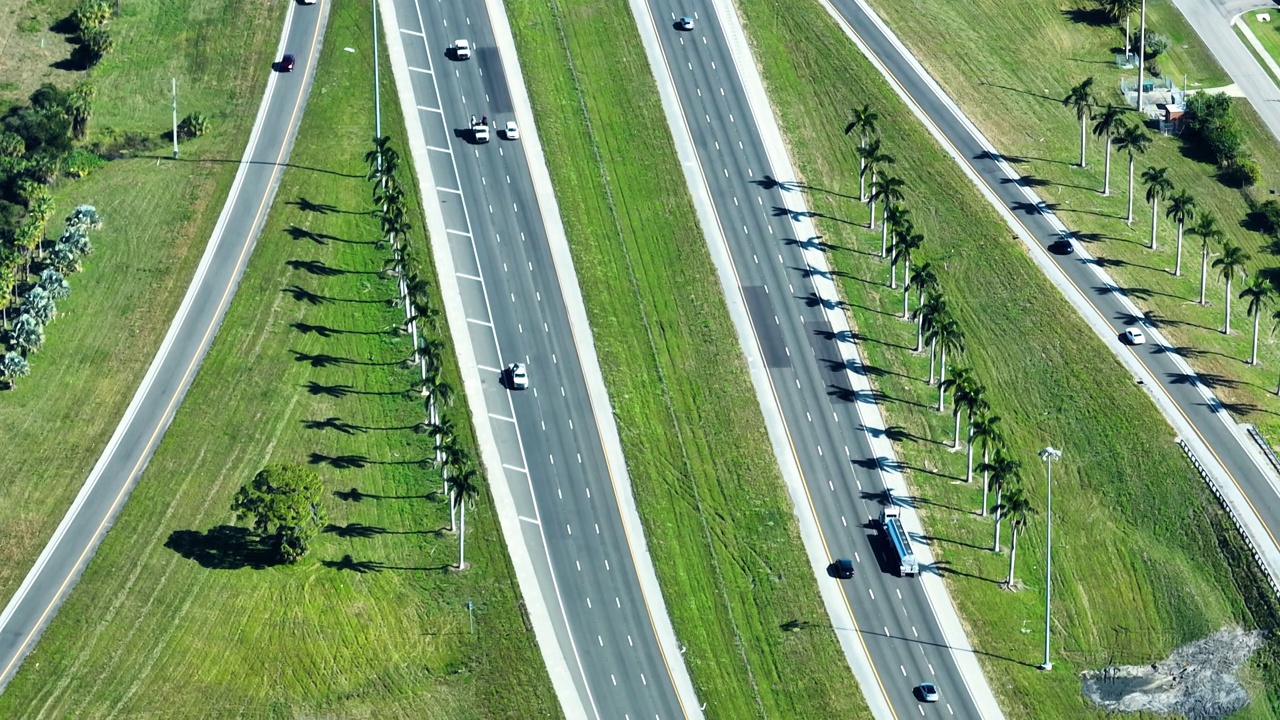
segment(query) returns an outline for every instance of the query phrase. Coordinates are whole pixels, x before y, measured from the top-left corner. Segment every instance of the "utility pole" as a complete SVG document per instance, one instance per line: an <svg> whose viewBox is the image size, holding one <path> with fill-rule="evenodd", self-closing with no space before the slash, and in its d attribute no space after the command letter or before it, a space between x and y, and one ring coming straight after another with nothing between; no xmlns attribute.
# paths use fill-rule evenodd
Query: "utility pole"
<svg viewBox="0 0 1280 720"><path fill-rule="evenodd" d="M1050 657L1050 609L1051 587L1051 538L1052 516L1051 493L1051 470L1053 461L1061 458L1061 451L1049 446L1039 452L1039 457L1045 461L1047 470L1046 535L1046 596L1045 619L1044 648L1044 661L1038 668L1043 671L1051 671L1053 666Z"/></svg>
<svg viewBox="0 0 1280 720"><path fill-rule="evenodd" d="M375 116L375 137L381 137L380 103L380 84L378 63L379 59L378 18L378 1L374 0L372 4L373 20L373 53ZM378 160L379 170L381 167L381 156Z"/></svg>
<svg viewBox="0 0 1280 720"><path fill-rule="evenodd" d="M172 98L172 127L173 149L173 158L177 159L179 155L178 142L177 98L176 89L176 77L171 78Z"/></svg>
<svg viewBox="0 0 1280 720"><path fill-rule="evenodd" d="M1145 60L1145 22L1146 0L1142 0L1140 20L1140 38L1138 58L1139 69L1137 95L1137 108L1140 113L1143 112L1144 107L1143 100L1144 80Z"/></svg>

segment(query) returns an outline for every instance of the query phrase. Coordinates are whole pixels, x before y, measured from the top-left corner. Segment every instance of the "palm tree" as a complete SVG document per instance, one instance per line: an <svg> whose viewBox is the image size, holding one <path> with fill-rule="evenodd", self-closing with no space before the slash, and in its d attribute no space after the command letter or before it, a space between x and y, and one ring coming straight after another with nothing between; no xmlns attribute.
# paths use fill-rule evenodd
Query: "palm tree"
<svg viewBox="0 0 1280 720"><path fill-rule="evenodd" d="M1092 106L1095 99L1093 93L1094 78L1089 76L1086 80L1074 87L1062 101L1063 106L1073 108L1080 122L1080 159L1079 166L1082 168L1086 167L1086 151L1087 123L1092 117Z"/></svg>
<svg viewBox="0 0 1280 720"><path fill-rule="evenodd" d="M9 331L10 344L19 349L24 357L38 350L44 340L44 325L37 319L27 314L22 314L13 324Z"/></svg>
<svg viewBox="0 0 1280 720"><path fill-rule="evenodd" d="M990 413L990 406L985 394L985 389L975 378L964 397L964 404L967 410L968 425L966 483L972 482L974 467L973 463L977 420L986 416Z"/></svg>
<svg viewBox="0 0 1280 720"><path fill-rule="evenodd" d="M1173 196L1166 210L1166 216L1178 223L1177 242L1177 247L1174 277L1180 276L1183 241L1185 224L1189 221L1194 219L1196 208L1194 197L1184 190Z"/></svg>
<svg viewBox="0 0 1280 720"><path fill-rule="evenodd" d="M901 203L905 198L902 190L906 183L899 178L886 175L877 181L873 181L873 187L872 202L880 201L882 205L882 252L881 256L883 259L885 250L884 246L887 238L887 224L889 207ZM874 218L872 218L872 229L874 229Z"/></svg>
<svg viewBox="0 0 1280 720"><path fill-rule="evenodd" d="M1104 188L1101 195L1109 196L1109 187L1111 172L1111 154L1113 139L1124 127L1126 109L1115 106L1108 106L1093 128L1094 135L1105 139Z"/></svg>
<svg viewBox="0 0 1280 720"><path fill-rule="evenodd" d="M43 325L48 325L56 315L56 305L50 294L43 288L36 286L26 293L20 310L23 314L32 316Z"/></svg>
<svg viewBox="0 0 1280 720"><path fill-rule="evenodd" d="M922 235L912 232L914 228L906 224L903 228L895 229L891 261L891 289L896 289L897 267L900 261L904 267L904 293L909 291L909 286L907 285L910 260L910 254L921 246L924 239Z"/></svg>
<svg viewBox="0 0 1280 720"><path fill-rule="evenodd" d="M374 148L365 154L364 159L369 169L367 179L382 184L388 176L392 174L398 166L398 153L390 146L391 136L382 136L373 138Z"/></svg>
<svg viewBox="0 0 1280 720"><path fill-rule="evenodd" d="M41 274L38 281L37 286L47 292L52 299L56 300L64 299L70 295L70 286L65 279L62 273L54 268L46 268Z"/></svg>
<svg viewBox="0 0 1280 720"><path fill-rule="evenodd" d="M1224 325L1223 334L1230 334L1230 316L1231 286L1232 280L1237 274L1241 274L1244 270L1245 263L1250 259L1251 255L1228 240L1224 243L1221 256L1213 261L1213 268L1220 268L1220 273L1225 281Z"/></svg>
<svg viewBox="0 0 1280 720"><path fill-rule="evenodd" d="M72 137L77 140L83 140L87 132L88 123L92 112L92 102L96 94L96 90L93 84L87 80L81 82L74 87L68 95L68 100L66 108L68 118L72 121Z"/></svg>
<svg viewBox="0 0 1280 720"><path fill-rule="evenodd" d="M1157 168L1150 166L1142 173L1142 179L1147 188L1145 197L1152 207L1150 249L1156 249L1157 224L1158 212L1158 202L1169 196L1175 188L1168 176L1168 168Z"/></svg>
<svg viewBox="0 0 1280 720"><path fill-rule="evenodd" d="M899 228L912 225L910 210L896 201L886 205L883 215L884 221L882 225L882 240L881 259L887 255L888 236L890 228Z"/></svg>
<svg viewBox="0 0 1280 720"><path fill-rule="evenodd" d="M460 507L459 548L459 557L458 570L466 569L465 556L465 513L467 502L479 494L479 473L472 464L455 467L449 477L450 493L457 497L457 503Z"/></svg>
<svg viewBox="0 0 1280 720"><path fill-rule="evenodd" d="M952 449L958 450L960 421L961 413L970 396L970 390L976 381L969 369L964 367L956 367L950 378L945 379L940 382L940 395L950 391L953 397L955 428L955 434ZM943 409L940 402L939 413Z"/></svg>
<svg viewBox="0 0 1280 720"><path fill-rule="evenodd" d="M922 235L917 233L913 233L908 235L900 236L896 242L897 254L901 256L904 267L904 272L903 276L904 282L903 288L904 292L904 318L909 306L911 262L911 256L923 243L924 239Z"/></svg>
<svg viewBox="0 0 1280 720"><path fill-rule="evenodd" d="M9 352L0 357L0 378L4 378L10 389L16 389L16 379L20 377L25 377L29 375L30 369L28 361L21 354L14 352Z"/></svg>
<svg viewBox="0 0 1280 720"><path fill-rule="evenodd" d="M935 323L934 331L939 352L940 359L938 412L943 412L944 408L945 393L944 386L945 382L947 353L950 349L953 355L963 352L964 346L964 339L962 331L955 319L949 316L945 316Z"/></svg>
<svg viewBox="0 0 1280 720"><path fill-rule="evenodd" d="M877 137L869 141L863 149L861 156L865 163L865 171L869 172L871 176L870 184L874 191L868 196L869 208L869 229L874 229L876 197L874 190L877 185L879 174L896 161L893 157L881 151L881 142Z"/></svg>
<svg viewBox="0 0 1280 720"><path fill-rule="evenodd" d="M994 468L991 462L991 453L992 445L1000 446L1003 442L1003 432L1000 428L1001 418L988 412L979 416L974 426L974 431L971 438L971 443L981 440L983 444L983 459L977 468L983 472L983 493L981 515L986 516L991 473ZM970 482L971 477L965 481Z"/></svg>
<svg viewBox="0 0 1280 720"><path fill-rule="evenodd" d="M923 339L930 344L930 363L927 384L933 386L937 352L938 326L950 315L944 300L940 294L930 295L921 309L920 321L923 329Z"/></svg>
<svg viewBox="0 0 1280 720"><path fill-rule="evenodd" d="M1262 311L1270 304L1275 292L1275 288L1271 281L1260 273L1255 273L1249 285L1239 295L1240 299L1248 299L1247 313L1253 317L1253 335L1250 365L1257 365L1257 357L1259 322Z"/></svg>
<svg viewBox="0 0 1280 720"><path fill-rule="evenodd" d="M1019 486L1021 481L1020 470L1022 465L1019 461L1009 458L1003 449L997 449L991 464L991 483L995 490L996 494L994 509L996 513L994 531L993 552L1000 552L1000 537L1005 505L1002 501L1002 496L1006 490L1011 490Z"/></svg>
<svg viewBox="0 0 1280 720"><path fill-rule="evenodd" d="M1133 196L1135 155L1145 153L1152 141L1150 135L1145 132L1141 125L1135 124L1126 125L1116 140L1117 149L1128 152L1129 163L1128 200L1127 224L1132 224L1133 216Z"/></svg>
<svg viewBox="0 0 1280 720"><path fill-rule="evenodd" d="M908 287L917 291L918 303L917 308L923 305L926 294L934 292L938 284L938 279L935 271L931 263L926 262L917 267L915 271L907 281ZM905 302L904 305L903 320L908 320L910 314ZM916 351L920 351L921 338L919 336Z"/></svg>
<svg viewBox="0 0 1280 720"><path fill-rule="evenodd" d="M865 104L861 107L853 111L851 120L845 129L845 134L859 133L860 140L858 148L860 162L859 183L859 202L866 202L865 180L866 170L866 163L863 152L870 140L878 134L877 126L879 121L879 114L869 105Z"/></svg>
<svg viewBox="0 0 1280 720"><path fill-rule="evenodd" d="M1005 583L1006 589L1013 589L1017 543L1020 529L1024 528L1030 515L1034 513L1034 509L1023 493L1020 487L1014 487L1006 494L1003 511L1009 520L1011 531L1011 547L1009 573Z"/></svg>
<svg viewBox="0 0 1280 720"><path fill-rule="evenodd" d="M1211 243L1221 241L1224 237L1224 233L1217 225L1216 217L1210 213L1206 213L1189 232L1200 237L1202 241L1202 251L1201 274L1199 304L1203 306L1206 302L1206 293L1208 262Z"/></svg>

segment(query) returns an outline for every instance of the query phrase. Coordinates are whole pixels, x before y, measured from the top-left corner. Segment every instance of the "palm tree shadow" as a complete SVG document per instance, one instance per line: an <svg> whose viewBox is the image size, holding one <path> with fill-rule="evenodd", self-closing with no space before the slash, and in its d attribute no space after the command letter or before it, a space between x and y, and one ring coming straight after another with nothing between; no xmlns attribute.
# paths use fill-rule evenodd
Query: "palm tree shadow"
<svg viewBox="0 0 1280 720"><path fill-rule="evenodd" d="M392 367L402 365L405 361L376 362L370 361L359 361L348 358L326 354L311 354L293 350L289 350L294 354L296 362L305 362L316 368L323 368L341 365L351 365L369 367Z"/></svg>
<svg viewBox="0 0 1280 720"><path fill-rule="evenodd" d="M395 566L372 560L357 561L349 554L344 556L339 560L325 560L321 562L325 567L338 570L355 572L361 574L391 570L412 571L419 571L423 572L447 570L450 566L446 564L442 565L425 567Z"/></svg>
<svg viewBox="0 0 1280 720"><path fill-rule="evenodd" d="M365 499L380 500L428 499L432 499L433 494L404 496L396 495L387 495L373 494L362 492L357 488L353 487L348 490L336 490L332 492L340 501L360 503Z"/></svg>
<svg viewBox="0 0 1280 720"><path fill-rule="evenodd" d="M375 396L401 396L411 400L417 393L413 388L402 391L363 391L355 390L353 386L344 384L326 385L313 381L309 381L303 386L311 395L320 396L321 395L338 399L352 395Z"/></svg>
<svg viewBox="0 0 1280 720"><path fill-rule="evenodd" d="M829 299L820 297L815 293L811 293L807 296L793 296L797 299L804 301L806 306L811 308L818 307L828 310L842 310L847 309L848 305L845 301L837 299Z"/></svg>
<svg viewBox="0 0 1280 720"><path fill-rule="evenodd" d="M371 211L354 211L344 210L332 204L315 202L301 196L294 200L286 201L286 204L296 207L301 211L324 215L331 214L366 215Z"/></svg>
<svg viewBox="0 0 1280 720"><path fill-rule="evenodd" d="M300 322L295 322L290 325L303 334L315 334L321 337L326 338L342 335L354 335L375 336L388 334L387 330L367 331L338 329L320 325L316 325Z"/></svg>
<svg viewBox="0 0 1280 720"><path fill-rule="evenodd" d="M319 233L302 228L295 225L292 225L283 232L295 240L309 240L318 245L327 245L330 241L356 245L376 245L379 241L350 240L332 235L323 233Z"/></svg>
<svg viewBox="0 0 1280 720"><path fill-rule="evenodd" d="M365 174L357 174L345 173L333 170L289 163L278 163L263 161L245 161L238 159L208 158L191 158L183 157L175 158L170 155L140 155L137 157L161 161L183 162L194 163L239 164L244 163L252 165L264 165L289 168L348 178L365 178ZM172 133L165 133L165 137L171 139Z"/></svg>

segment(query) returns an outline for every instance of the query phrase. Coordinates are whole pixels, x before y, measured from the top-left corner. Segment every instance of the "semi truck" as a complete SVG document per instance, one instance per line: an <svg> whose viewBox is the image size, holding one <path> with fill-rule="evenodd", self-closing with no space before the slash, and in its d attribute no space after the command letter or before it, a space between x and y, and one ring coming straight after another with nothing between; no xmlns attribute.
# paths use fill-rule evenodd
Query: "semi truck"
<svg viewBox="0 0 1280 720"><path fill-rule="evenodd" d="M918 562L911 548L910 539L901 522L899 508L895 505L891 505L882 509L880 516L880 526L885 536L889 550L898 567L898 575L903 576L916 576L919 572Z"/></svg>

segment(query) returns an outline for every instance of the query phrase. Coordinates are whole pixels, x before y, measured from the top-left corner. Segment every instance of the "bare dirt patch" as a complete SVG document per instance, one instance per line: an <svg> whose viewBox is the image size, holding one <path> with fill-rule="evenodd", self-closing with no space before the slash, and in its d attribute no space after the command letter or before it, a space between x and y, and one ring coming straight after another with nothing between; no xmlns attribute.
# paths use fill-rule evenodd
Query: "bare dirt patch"
<svg viewBox="0 0 1280 720"><path fill-rule="evenodd" d="M1163 715L1181 715L1193 720L1221 718L1243 709L1250 701L1248 693L1237 676L1239 669L1266 639L1266 631L1225 628L1208 637L1178 648L1166 660L1143 666L1114 666L1082 673L1083 693L1098 706L1113 712L1151 712Z"/></svg>

